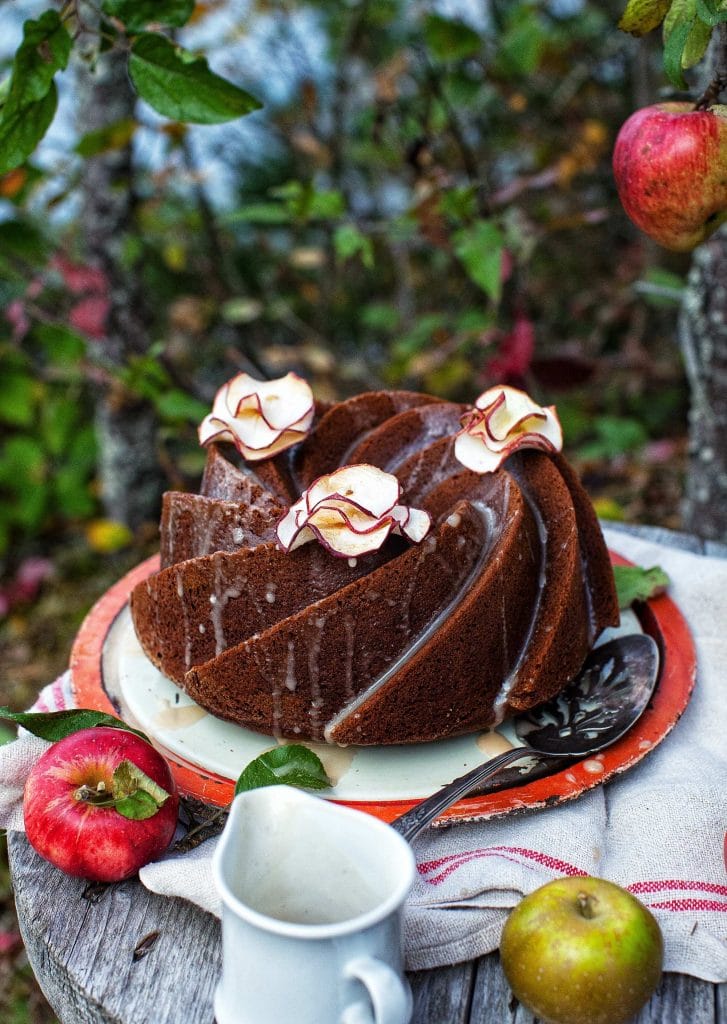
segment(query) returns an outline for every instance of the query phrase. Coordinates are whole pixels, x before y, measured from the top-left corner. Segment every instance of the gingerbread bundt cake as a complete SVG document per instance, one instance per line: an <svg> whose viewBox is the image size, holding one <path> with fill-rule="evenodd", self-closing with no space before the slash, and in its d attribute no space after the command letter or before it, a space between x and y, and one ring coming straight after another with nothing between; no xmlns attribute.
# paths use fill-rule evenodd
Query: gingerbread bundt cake
<svg viewBox="0 0 727 1024"><path fill-rule="evenodd" d="M199 432L209 451L200 494L166 493L161 520L161 570L133 590L131 608L138 639L150 660L211 714L274 737L366 745L424 742L490 727L504 717L550 698L575 676L601 629L619 621L612 569L595 513L576 475L559 451L560 431L553 409L541 409L514 388L491 388L472 408L406 391L369 392L324 408L314 405L307 385L293 375L263 385L241 374L223 388Z"/></svg>

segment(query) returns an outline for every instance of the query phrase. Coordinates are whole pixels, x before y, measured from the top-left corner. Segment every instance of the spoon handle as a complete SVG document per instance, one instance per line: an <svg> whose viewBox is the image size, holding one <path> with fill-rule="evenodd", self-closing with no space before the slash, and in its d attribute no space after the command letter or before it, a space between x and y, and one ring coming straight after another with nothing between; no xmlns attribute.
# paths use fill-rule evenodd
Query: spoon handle
<svg viewBox="0 0 727 1024"><path fill-rule="evenodd" d="M529 757L554 757L561 758L563 754L548 754L535 751L527 747L515 747L477 766L473 769L445 786L440 790L394 820L391 825L403 838L410 842L429 824L440 814L485 781L513 762Z"/></svg>

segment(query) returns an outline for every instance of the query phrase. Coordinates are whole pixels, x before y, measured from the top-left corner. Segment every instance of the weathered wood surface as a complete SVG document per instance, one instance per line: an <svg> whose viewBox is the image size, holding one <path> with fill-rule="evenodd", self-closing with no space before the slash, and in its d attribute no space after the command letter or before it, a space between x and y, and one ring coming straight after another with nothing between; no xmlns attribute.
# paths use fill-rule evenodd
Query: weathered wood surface
<svg viewBox="0 0 727 1024"><path fill-rule="evenodd" d="M9 854L19 920L29 959L44 992L63 1024L213 1024L212 998L220 968L220 927L216 919L181 900L157 897L134 880L103 888L95 895L83 881L68 877L37 856L21 833L9 835ZM495 953L470 963L410 974L415 1004L412 1024L533 1024L534 1017L515 1002L506 984ZM660 988L636 1020L637 1024L727 1024L727 985L716 986L684 975L666 974ZM134 952L145 939L149 950L140 957Z"/></svg>
<svg viewBox="0 0 727 1024"><path fill-rule="evenodd" d="M93 891L84 882L65 875L37 856L22 834L11 833L8 838L9 859L20 926L31 964L48 999L63 1024L213 1024L212 997L221 966L220 927L216 919L184 901L155 896L134 880ZM533 1017L511 997L495 953L476 962L410 974L415 1004L412 1024L533 1024ZM669 974L633 1024L727 1024L727 984L715 985L682 975ZM725 545L701 542L690 536L642 529L631 531L690 550L727 556Z"/></svg>

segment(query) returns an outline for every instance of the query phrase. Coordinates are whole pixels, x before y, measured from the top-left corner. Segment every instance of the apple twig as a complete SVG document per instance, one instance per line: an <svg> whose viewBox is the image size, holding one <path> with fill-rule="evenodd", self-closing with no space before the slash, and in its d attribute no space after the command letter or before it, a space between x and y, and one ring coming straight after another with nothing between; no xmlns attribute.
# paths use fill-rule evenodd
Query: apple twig
<svg viewBox="0 0 727 1024"><path fill-rule="evenodd" d="M181 802L184 807L188 817L187 830L171 847L172 852L179 853L189 852L210 838L221 833L228 816L230 805L219 808L213 809L199 801L182 798ZM211 815L200 821L199 814L206 814L212 811Z"/></svg>
<svg viewBox="0 0 727 1024"><path fill-rule="evenodd" d="M700 110L706 110L717 103L723 90L727 89L727 23L720 23L718 30L718 34L713 55L713 75L705 90L696 102L695 109Z"/></svg>

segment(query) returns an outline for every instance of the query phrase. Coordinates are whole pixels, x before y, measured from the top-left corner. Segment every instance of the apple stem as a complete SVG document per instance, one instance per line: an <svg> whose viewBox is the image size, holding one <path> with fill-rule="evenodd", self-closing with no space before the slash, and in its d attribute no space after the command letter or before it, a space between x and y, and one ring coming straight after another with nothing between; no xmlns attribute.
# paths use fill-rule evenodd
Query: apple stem
<svg viewBox="0 0 727 1024"><path fill-rule="evenodd" d="M73 796L76 800L88 803L98 807L110 807L115 805L115 800L112 794L107 791L105 783L101 780L95 788L84 783L76 789Z"/></svg>
<svg viewBox="0 0 727 1024"><path fill-rule="evenodd" d="M595 897L584 892L580 891L577 896L578 906L580 912L583 917L587 919L592 919L595 915L595 907L598 901Z"/></svg>

